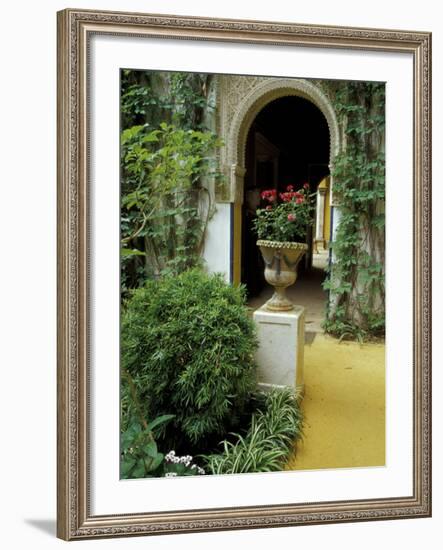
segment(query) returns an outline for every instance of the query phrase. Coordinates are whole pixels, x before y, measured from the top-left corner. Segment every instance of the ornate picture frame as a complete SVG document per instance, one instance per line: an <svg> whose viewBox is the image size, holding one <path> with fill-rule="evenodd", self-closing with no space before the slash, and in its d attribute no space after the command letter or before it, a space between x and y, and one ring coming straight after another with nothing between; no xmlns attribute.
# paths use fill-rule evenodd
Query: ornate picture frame
<svg viewBox="0 0 443 550"><path fill-rule="evenodd" d="M58 13L58 353L58 499L57 512L58 536L66 540L136 535L147 535L391 519L426 517L431 515L431 175L431 33L424 32L319 26L287 23L248 21L68 9ZM89 78L91 37L96 35L188 40L192 41L315 48L323 51L340 49L356 52L406 53L413 57L413 244L413 306L412 363L413 427L412 494L401 497L294 503L147 512L94 515L91 511L91 463L89 452L91 433L90 402L91 292L89 276L90 267L90 185L91 169L89 165L90 129Z"/></svg>

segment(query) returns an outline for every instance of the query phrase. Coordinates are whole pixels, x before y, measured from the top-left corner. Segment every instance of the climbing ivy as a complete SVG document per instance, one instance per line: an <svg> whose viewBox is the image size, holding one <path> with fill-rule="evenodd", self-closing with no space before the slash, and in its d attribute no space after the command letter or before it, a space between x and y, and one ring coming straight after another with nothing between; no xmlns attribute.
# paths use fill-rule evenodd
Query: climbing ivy
<svg viewBox="0 0 443 550"><path fill-rule="evenodd" d="M124 70L121 75L121 183L122 197L121 201L122 293L142 285L146 279L169 273L175 274L199 265L206 227L214 209L209 188L210 181L220 178L216 165L216 151L222 144L209 126L214 107L211 95L211 76L202 74L157 72Z"/></svg>
<svg viewBox="0 0 443 550"><path fill-rule="evenodd" d="M341 337L356 337L360 339L383 334L385 322L385 274L384 263L385 229L384 201L385 197L385 166L384 143L385 117L385 88L383 83L348 82L331 84L330 93L343 134L344 145L341 152L336 156L331 173L334 181L334 200L340 205L340 218L332 246L333 261L324 286L331 293L324 327L326 331Z"/></svg>

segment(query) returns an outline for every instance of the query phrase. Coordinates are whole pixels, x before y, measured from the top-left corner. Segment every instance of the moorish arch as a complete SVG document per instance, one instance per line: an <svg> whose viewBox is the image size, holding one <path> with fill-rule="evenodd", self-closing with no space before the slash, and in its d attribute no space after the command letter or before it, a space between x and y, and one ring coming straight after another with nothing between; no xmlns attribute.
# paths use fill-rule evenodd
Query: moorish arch
<svg viewBox="0 0 443 550"><path fill-rule="evenodd" d="M241 223L245 168L246 144L249 130L255 118L264 107L274 100L288 96L296 96L304 98L312 103L323 113L328 125L330 142L329 155L329 168L332 169L333 161L340 150L340 136L339 127L333 106L321 89L311 82L303 79L259 77L229 76L221 76L218 84L219 90L218 98L223 98L218 106L219 112L219 128L222 139L225 144L221 152L220 159L227 182L223 195L218 198L218 202L230 202L232 206L232 236L231 261L233 266L231 278L234 283L240 283L241 241ZM333 183L331 178L330 192L333 190Z"/></svg>

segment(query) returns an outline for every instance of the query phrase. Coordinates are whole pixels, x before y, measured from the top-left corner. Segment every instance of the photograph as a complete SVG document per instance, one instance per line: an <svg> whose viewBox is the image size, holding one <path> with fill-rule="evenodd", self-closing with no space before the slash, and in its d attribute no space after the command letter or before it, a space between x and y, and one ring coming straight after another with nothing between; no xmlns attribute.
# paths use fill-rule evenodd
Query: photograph
<svg viewBox="0 0 443 550"><path fill-rule="evenodd" d="M430 503L430 166L430 32L203 17L68 9L58 12L58 480L57 535L64 539L149 535L430 517Z"/></svg>
<svg viewBox="0 0 443 550"><path fill-rule="evenodd" d="M438 392L443 386L443 307L443 263L438 253L443 217L437 211L443 200L442 126L443 62L443 33L438 2L402 3L374 0L364 9L351 0L306 2L234 0L99 0L4 3L2 34L2 205L3 267L1 271L3 431L1 503L2 547L8 550L58 550L78 541L82 550L142 550L283 550L302 547L335 550L433 550L443 534L443 401Z"/></svg>
<svg viewBox="0 0 443 550"><path fill-rule="evenodd" d="M120 479L260 473L293 470L375 467L385 466L385 82L337 80L164 71L121 68L120 73Z"/></svg>

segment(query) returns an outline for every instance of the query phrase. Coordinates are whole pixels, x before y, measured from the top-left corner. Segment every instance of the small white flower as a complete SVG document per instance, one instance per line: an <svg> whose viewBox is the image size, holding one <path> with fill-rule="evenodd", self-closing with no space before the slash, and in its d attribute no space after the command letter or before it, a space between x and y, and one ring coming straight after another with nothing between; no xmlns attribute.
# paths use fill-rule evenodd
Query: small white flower
<svg viewBox="0 0 443 550"><path fill-rule="evenodd" d="M167 472L165 475L165 477L176 477L177 475L177 473L175 472Z"/></svg>
<svg viewBox="0 0 443 550"><path fill-rule="evenodd" d="M175 451L174 450L170 450L165 457L165 461L169 462L172 461L173 463L175 455Z"/></svg>

